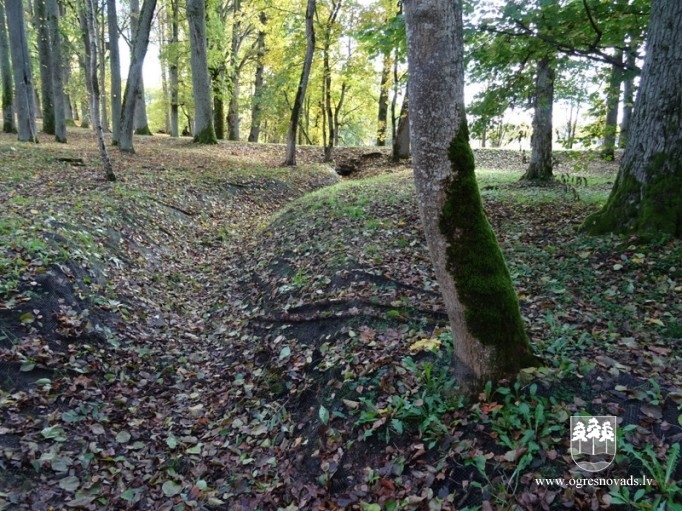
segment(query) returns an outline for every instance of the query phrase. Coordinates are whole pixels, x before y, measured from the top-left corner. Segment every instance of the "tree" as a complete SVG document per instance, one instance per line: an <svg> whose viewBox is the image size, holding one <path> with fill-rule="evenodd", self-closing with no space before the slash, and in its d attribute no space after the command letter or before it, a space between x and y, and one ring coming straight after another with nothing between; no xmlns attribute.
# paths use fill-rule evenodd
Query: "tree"
<svg viewBox="0 0 682 511"><path fill-rule="evenodd" d="M531 352L509 273L491 227L484 214L474 171L474 159L469 143L464 108L464 94L462 0L405 0L405 17L407 30L410 110L420 114L411 116L413 162L418 204L431 257L447 310L455 343L455 373L463 385L471 388L482 380L515 374L522 367L535 364L536 360Z"/></svg>
<svg viewBox="0 0 682 511"><path fill-rule="evenodd" d="M11 1L6 3L6 11L7 19L13 21L8 23L10 48L16 94L18 141L38 142L35 122L36 112L34 90L24 15L23 2L19 1Z"/></svg>
<svg viewBox="0 0 682 511"><path fill-rule="evenodd" d="M37 34L37 42L40 73L42 124L42 132L54 135L55 127L51 73L52 62L52 54L49 34L47 24L47 16L45 0L35 0L34 5L34 24Z"/></svg>
<svg viewBox="0 0 682 511"><path fill-rule="evenodd" d="M618 114L620 99L620 90L622 79L623 69L622 61L623 55L622 50L617 50L614 55L615 61L611 66L606 93L606 107L605 130L600 154L603 159L611 161L615 158L615 154Z"/></svg>
<svg viewBox="0 0 682 511"><path fill-rule="evenodd" d="M609 232L624 233L636 233L648 238L663 235L682 238L682 3L677 0L652 0L646 52L639 90L635 104L628 141L619 169L619 173L608 200L602 210L588 217L583 224L583 229L596 235Z"/></svg>
<svg viewBox="0 0 682 511"><path fill-rule="evenodd" d="M49 38L51 47L50 70L50 77L52 98L54 117L54 133L56 142L66 143L67 139L66 126L66 120L65 99L62 75L62 57L61 48L62 44L61 35L59 29L59 9L57 4L57 0L46 0L47 21Z"/></svg>
<svg viewBox="0 0 682 511"><path fill-rule="evenodd" d="M286 156L284 164L290 166L296 166L296 137L302 109L312 65L315 46L315 34L313 21L316 5L316 0L308 0L305 16L306 36L306 51L302 70L293 106L291 111L291 115L287 137L287 143Z"/></svg>
<svg viewBox="0 0 682 511"><path fill-rule="evenodd" d="M107 0L107 19L109 39L111 85L112 139L112 145L118 145L122 105L122 88L120 68L120 57L118 43L118 25L116 7L116 0Z"/></svg>
<svg viewBox="0 0 682 511"><path fill-rule="evenodd" d="M551 56L545 55L538 62L537 67L534 103L533 129L531 139L531 155L528 169L522 179L527 180L549 180L553 179L552 170L552 151L554 84L555 79L554 60Z"/></svg>
<svg viewBox="0 0 682 511"><path fill-rule="evenodd" d="M134 118L134 133L138 135L152 135L149 125L147 113L145 97L144 80L142 73L139 79L139 83L136 89L136 94ZM142 22L142 14L139 7L139 0L130 0L130 11L131 37L132 45L135 46L136 39L140 34L138 27ZM149 39L149 29L146 34Z"/></svg>
<svg viewBox="0 0 682 511"><path fill-rule="evenodd" d="M119 150L127 152L134 152L133 141L135 109L142 75L142 67L149 41L149 36L153 15L156 5L156 0L144 0L136 30L136 34L131 54L130 64L127 81L123 98L119 139Z"/></svg>
<svg viewBox="0 0 682 511"><path fill-rule="evenodd" d="M628 69L625 73L623 84L623 107L618 144L619 148L625 149L630 130L630 126L634 104L635 92L634 79L637 73L630 69L634 68L636 55L634 50L628 49L626 53L626 64Z"/></svg>
<svg viewBox="0 0 682 511"><path fill-rule="evenodd" d="M207 56L206 25L206 12L204 0L186 0L186 13L189 24L192 80L195 108L195 118L194 141L205 144L216 144L217 140L213 121L212 104Z"/></svg>
<svg viewBox="0 0 682 511"><path fill-rule="evenodd" d="M259 17L260 23L256 45L256 65L254 81L254 89L251 112L251 123L248 142L258 142L260 134L262 115L262 102L264 83L264 58L267 51L265 41L266 34L265 29L267 22L267 16L265 12L261 12Z"/></svg>
<svg viewBox="0 0 682 511"><path fill-rule="evenodd" d="M403 99L398 122L393 138L392 149L392 161L397 163L402 159L407 159L410 155L410 140L409 103L409 81L408 83L408 88Z"/></svg>
<svg viewBox="0 0 682 511"><path fill-rule="evenodd" d="M14 132L14 118L13 95L12 77L9 51L9 44L7 35L4 2L0 0L0 80L2 83L2 102L3 124L3 132L8 133Z"/></svg>
<svg viewBox="0 0 682 511"><path fill-rule="evenodd" d="M98 142L99 151L104 167L105 179L109 181L115 181L116 177L104 142L103 131L100 115L100 96L98 80L98 67L97 60L98 54L97 39L98 33L94 1L96 0L84 0L85 4L84 9L88 31L89 55L88 78L91 93L90 104L91 117Z"/></svg>
<svg viewBox="0 0 682 511"><path fill-rule="evenodd" d="M170 17L171 31L169 43L169 66L170 110L171 137L179 137L179 53L178 49L179 41L179 0L170 0Z"/></svg>

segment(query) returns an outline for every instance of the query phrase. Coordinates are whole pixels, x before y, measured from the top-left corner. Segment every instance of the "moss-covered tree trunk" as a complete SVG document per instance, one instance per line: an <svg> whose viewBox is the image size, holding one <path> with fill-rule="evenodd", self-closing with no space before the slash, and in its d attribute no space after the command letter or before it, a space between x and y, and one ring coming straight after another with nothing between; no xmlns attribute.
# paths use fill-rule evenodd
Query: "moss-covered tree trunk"
<svg viewBox="0 0 682 511"><path fill-rule="evenodd" d="M452 327L455 350L455 371L460 383L470 388L483 380L513 375L522 367L535 364L507 267L490 225L485 217L474 171L474 159L469 143L464 109L463 30L461 15L462 0L406 0L404 4L408 45L410 111L420 113L411 117L412 150L418 204L431 256Z"/></svg>
<svg viewBox="0 0 682 511"><path fill-rule="evenodd" d="M554 86L555 74L553 66L553 57L545 56L538 61L536 79L536 90L534 102L534 115L532 123L531 152L529 166L522 179L547 181L553 179L552 166L552 145Z"/></svg>
<svg viewBox="0 0 682 511"><path fill-rule="evenodd" d="M678 0L652 0L646 55L637 98L634 109L629 137L615 184L607 203L601 211L588 217L583 224L583 229L596 235L609 232L624 233L636 233L648 238L665 235L682 238L682 3Z"/></svg>
<svg viewBox="0 0 682 511"><path fill-rule="evenodd" d="M10 52L6 26L6 18L5 14L4 3L0 1L0 81L2 84L2 96L3 132L8 133L14 132L13 86L9 52Z"/></svg>

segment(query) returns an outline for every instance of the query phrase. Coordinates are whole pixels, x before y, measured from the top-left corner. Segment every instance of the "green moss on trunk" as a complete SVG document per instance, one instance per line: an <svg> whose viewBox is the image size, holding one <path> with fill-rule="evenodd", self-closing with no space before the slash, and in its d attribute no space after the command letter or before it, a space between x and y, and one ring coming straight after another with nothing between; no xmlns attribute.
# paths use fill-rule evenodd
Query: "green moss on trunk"
<svg viewBox="0 0 682 511"><path fill-rule="evenodd" d="M519 309L519 305L503 255L484 212L474 170L474 157L470 147L467 125L465 120L449 148L449 158L452 164L453 174L446 191L447 196L440 218L439 229L449 242L448 255L448 271L453 275L459 297L465 308L465 317L468 329L485 346L493 346L496 356L494 373L515 373L522 367L537 365L538 361L532 354Z"/></svg>
<svg viewBox="0 0 682 511"><path fill-rule="evenodd" d="M602 210L587 217L580 229L590 234L598 235L607 233L636 234L645 239L657 239L663 236L682 238L682 164L666 154L662 153L653 157L646 172L650 180L647 184L642 184L626 169L619 178L606 204ZM663 172L657 171L660 167L674 165L674 168Z"/></svg>
<svg viewBox="0 0 682 511"><path fill-rule="evenodd" d="M203 130L195 135L193 139L195 143L208 144L217 144L218 142L214 128L212 124Z"/></svg>
<svg viewBox="0 0 682 511"><path fill-rule="evenodd" d="M153 135L148 125L139 128L135 130L134 134L137 135L149 136Z"/></svg>

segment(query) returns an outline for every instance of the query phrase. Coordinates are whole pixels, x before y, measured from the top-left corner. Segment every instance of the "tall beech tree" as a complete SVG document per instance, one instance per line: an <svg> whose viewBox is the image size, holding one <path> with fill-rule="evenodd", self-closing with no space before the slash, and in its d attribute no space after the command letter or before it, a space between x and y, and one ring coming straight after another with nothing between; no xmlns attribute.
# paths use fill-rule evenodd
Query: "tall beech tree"
<svg viewBox="0 0 682 511"><path fill-rule="evenodd" d="M120 67L120 57L118 43L118 24L116 8L116 0L107 0L107 22L109 38L110 65L111 81L111 92L112 132L112 145L118 145L120 130L120 124L122 105L122 87Z"/></svg>
<svg viewBox="0 0 682 511"><path fill-rule="evenodd" d="M217 144L217 139L214 126L210 83L207 56L206 23L206 8L204 0L186 0L186 13L189 24L190 44L190 61L192 72L192 80L195 110L195 118L194 141L205 144Z"/></svg>
<svg viewBox="0 0 682 511"><path fill-rule="evenodd" d="M306 92L311 70L315 47L314 17L316 6L316 0L308 0L305 16L306 36L306 51L304 59L303 66L291 114L287 139L286 155L284 164L290 166L296 166L296 138Z"/></svg>
<svg viewBox="0 0 682 511"><path fill-rule="evenodd" d="M103 163L105 179L109 181L115 181L116 177L107 150L104 140L102 123L100 113L100 90L98 80L98 33L95 0L82 0L84 3L82 10L86 18L87 33L89 48L88 54L89 58L88 75L86 79L89 81L91 94L90 101L90 110L94 128L98 143L99 152Z"/></svg>
<svg viewBox="0 0 682 511"><path fill-rule="evenodd" d="M127 81L123 98L121 114L119 140L119 150L126 152L134 152L133 137L135 114L135 105L137 101L142 75L142 68L149 42L149 36L153 15L156 5L156 0L144 0L136 30L136 34L132 49Z"/></svg>
<svg viewBox="0 0 682 511"><path fill-rule="evenodd" d="M48 31L46 5L45 0L34 0L34 9L33 22L37 36L37 41L40 82L41 95L42 129L43 133L54 135L55 125L51 73L52 61L52 55L49 32Z"/></svg>
<svg viewBox="0 0 682 511"><path fill-rule="evenodd" d="M24 13L23 2L18 0L5 2L14 81L16 94L18 141L38 142L35 122L36 112L34 89Z"/></svg>
<svg viewBox="0 0 682 511"><path fill-rule="evenodd" d="M553 178L552 151L553 119L554 87L555 78L554 59L552 55L545 55L538 61L537 66L535 88L535 95L533 99L534 114L532 123L531 148L531 155L528 168L522 179L527 180L549 180Z"/></svg>
<svg viewBox="0 0 682 511"><path fill-rule="evenodd" d="M652 0L646 52L640 85L631 122L630 133L614 187L606 204L602 210L588 217L583 224L583 229L596 235L609 232L624 233L634 233L649 237L664 235L682 238L682 3L678 0Z"/></svg>
<svg viewBox="0 0 682 511"><path fill-rule="evenodd" d="M46 0L47 22L51 49L50 70L50 78L54 117L54 134L56 142L67 143L65 97L63 83L62 58L61 47L62 45L61 34L59 30L59 8L56 0Z"/></svg>
<svg viewBox="0 0 682 511"><path fill-rule="evenodd" d="M14 130L14 115L12 74L11 70L9 45L6 26L6 19L5 15L4 2L0 0L0 81L2 84L2 102L3 124L3 132L11 134Z"/></svg>
<svg viewBox="0 0 682 511"><path fill-rule="evenodd" d="M405 0L404 5L407 30L410 110L419 114L410 117L413 146L413 162L419 210L436 275L443 295L452 329L455 348L455 374L464 386L471 388L482 381L515 374L522 367L535 364L507 267L490 225L485 217L474 171L474 158L470 147L464 109L464 89L462 0Z"/></svg>
<svg viewBox="0 0 682 511"><path fill-rule="evenodd" d="M141 73L138 85L136 88L136 96L134 118L134 133L138 135L152 135L149 125L145 96L144 78ZM139 0L130 0L130 12L131 42L133 47L135 46L137 37L144 36L145 32L140 32L137 27L143 23L142 17L145 14L140 11ZM149 29L146 33L147 40L149 37ZM140 28L144 29L144 25Z"/></svg>

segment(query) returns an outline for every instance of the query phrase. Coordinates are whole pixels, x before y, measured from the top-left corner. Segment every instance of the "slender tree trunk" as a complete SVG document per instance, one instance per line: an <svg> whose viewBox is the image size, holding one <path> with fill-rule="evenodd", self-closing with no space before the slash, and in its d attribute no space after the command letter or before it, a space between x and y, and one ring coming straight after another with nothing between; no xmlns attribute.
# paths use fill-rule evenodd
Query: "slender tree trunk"
<svg viewBox="0 0 682 511"><path fill-rule="evenodd" d="M340 113L345 99L345 95L348 89L349 88L345 82L343 82L341 87L341 91L339 99L334 109L333 121L334 125L334 146L338 147L340 138Z"/></svg>
<svg viewBox="0 0 682 511"><path fill-rule="evenodd" d="M38 58L40 71L41 89L41 107L43 124L42 129L43 133L55 135L55 125L51 74L52 60L52 56L49 33L47 23L47 13L45 0L34 0L34 24L37 36Z"/></svg>
<svg viewBox="0 0 682 511"><path fill-rule="evenodd" d="M240 18L241 4L241 0L233 0L233 22L230 52L230 99L228 107L227 123L228 129L228 140L238 141L240 137L239 103L240 71L240 67L238 63L238 57L241 45L241 23Z"/></svg>
<svg viewBox="0 0 682 511"><path fill-rule="evenodd" d="M53 102L55 141L62 143L67 143L65 96L62 78L61 35L59 29L59 11L57 0L47 0L47 6L48 28L51 50L50 69L51 87Z"/></svg>
<svg viewBox="0 0 682 511"><path fill-rule="evenodd" d="M179 40L179 25L178 21L179 13L178 0L171 0L171 18L170 59L169 71L170 93L170 109L171 137L179 137L179 50L178 46Z"/></svg>
<svg viewBox="0 0 682 511"><path fill-rule="evenodd" d="M100 100L101 122L102 128L105 132L109 130L109 114L108 116L109 103L107 99L106 78L106 50L105 27L105 22L103 18L104 14L103 10L104 4L102 4L102 22L100 26L98 46L99 55L98 55L100 94ZM98 0L94 0L96 9Z"/></svg>
<svg viewBox="0 0 682 511"><path fill-rule="evenodd" d="M121 151L134 152L133 141L135 104L141 82L143 61L146 54L153 15L157 0L144 0L137 27L135 41L132 50L128 77L123 98L121 119L120 124L119 147Z"/></svg>
<svg viewBox="0 0 682 511"><path fill-rule="evenodd" d="M93 124L98 142L99 152L104 166L105 179L109 181L115 181L116 177L104 142L103 130L101 122L99 109L100 103L100 96L98 80L98 67L97 58L99 51L97 46L98 30L96 18L96 9L94 3L95 0L85 0L85 12L87 23L89 46L89 72L88 79L90 83L90 89L92 92L90 100L90 108Z"/></svg>
<svg viewBox="0 0 682 511"><path fill-rule="evenodd" d="M335 131L334 114L332 106L331 87L332 89L332 77L330 59L330 53L332 38L332 32L342 4L342 0L332 0L330 14L325 25L323 51L323 72L324 94L324 114L326 117L328 133L327 139L327 143L324 150L324 161L329 163L332 159L332 152L336 138Z"/></svg>
<svg viewBox="0 0 682 511"><path fill-rule="evenodd" d="M307 43L303 67L297 91L292 110L287 139L287 145L286 156L284 164L290 166L296 166L296 141L297 131L306 92L312 64L315 46L314 17L316 4L316 0L307 0L306 17L306 39Z"/></svg>
<svg viewBox="0 0 682 511"><path fill-rule="evenodd" d="M398 162L402 159L407 159L410 155L410 135L409 102L408 96L409 92L409 81L408 84L408 89L403 100L396 132L393 139L392 154L392 159L394 162Z"/></svg>
<svg viewBox="0 0 682 511"><path fill-rule="evenodd" d="M552 168L552 137L553 131L552 122L554 94L554 86L555 72L553 66L553 58L546 56L538 61L536 81L536 93L534 105L533 132L531 138L531 154L529 166L522 179L547 181L553 179Z"/></svg>
<svg viewBox="0 0 682 511"><path fill-rule="evenodd" d="M116 8L116 0L107 0L107 17L109 38L111 89L112 145L118 145L120 133L120 126L122 103L122 88L120 66L120 56L118 42L118 24Z"/></svg>
<svg viewBox="0 0 682 511"><path fill-rule="evenodd" d="M627 71L625 75L625 79L623 83L623 102L622 117L620 127L620 134L618 144L619 148L623 149L626 147L629 134L634 103L635 91L634 81L635 75L632 71ZM628 69L632 69L636 63L636 58L634 50L626 52L626 61Z"/></svg>
<svg viewBox="0 0 682 511"><path fill-rule="evenodd" d="M388 90L391 71L391 62L389 54L384 54L380 84L380 92L378 104L377 129L377 135L376 146L385 146L386 142L389 91Z"/></svg>
<svg viewBox="0 0 682 511"><path fill-rule="evenodd" d="M195 119L194 141L199 143L210 144L217 143L213 119L211 94L207 58L206 21L205 2L201 0L186 0L186 13L189 24L190 42L190 62L192 70L192 79L195 108Z"/></svg>
<svg viewBox="0 0 682 511"><path fill-rule="evenodd" d="M4 2L0 0L0 80L2 83L2 102L3 124L3 133L14 133L14 115L12 74L10 60L10 53L7 30Z"/></svg>
<svg viewBox="0 0 682 511"><path fill-rule="evenodd" d="M220 66L209 69L211 76L211 83L213 94L213 121L216 134L216 138L220 140L225 139L225 107L224 103L225 79L226 71L225 66L221 64Z"/></svg>
<svg viewBox="0 0 682 511"><path fill-rule="evenodd" d="M432 261L450 321L454 342L455 374L458 382L471 391L482 381L515 375L522 367L536 364L524 328L519 306L503 256L484 213L474 171L474 158L469 143L464 104L463 27L461 15L462 0L404 0L408 48L410 110L420 114L411 116L414 170L418 205Z"/></svg>
<svg viewBox="0 0 682 511"><path fill-rule="evenodd" d="M629 138L619 169L619 173L607 203L601 211L588 217L583 224L584 229L594 234L611 232L637 234L649 239L660 239L664 237L682 237L682 3L677 0L652 0L646 54L631 124Z"/></svg>
<svg viewBox="0 0 682 511"><path fill-rule="evenodd" d="M35 98L30 59L24 14L23 1L7 1L5 5L8 24L9 38L16 96L16 101L18 140L23 141L38 142L35 123L36 113Z"/></svg>
<svg viewBox="0 0 682 511"><path fill-rule="evenodd" d="M264 83L264 58L266 53L265 38L266 35L265 28L267 21L267 16L265 12L261 12L260 17L261 29L258 33L258 37L256 47L257 54L256 59L256 66L254 82L254 91L252 100L251 119L251 124L248 142L258 142L261 128L262 106L262 99Z"/></svg>
<svg viewBox="0 0 682 511"><path fill-rule="evenodd" d="M606 160L612 161L615 156L616 137L618 122L618 111L620 99L620 88L622 73L622 66L617 64L612 64L606 95L606 113L605 130L603 140L603 144L600 153L601 157ZM623 52L618 50L613 58L622 64Z"/></svg>

